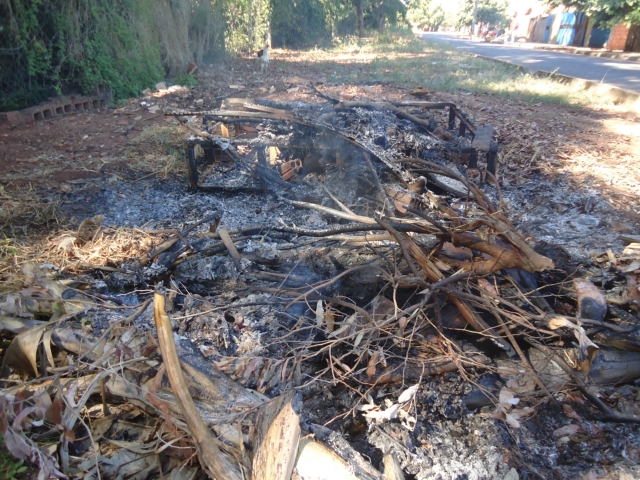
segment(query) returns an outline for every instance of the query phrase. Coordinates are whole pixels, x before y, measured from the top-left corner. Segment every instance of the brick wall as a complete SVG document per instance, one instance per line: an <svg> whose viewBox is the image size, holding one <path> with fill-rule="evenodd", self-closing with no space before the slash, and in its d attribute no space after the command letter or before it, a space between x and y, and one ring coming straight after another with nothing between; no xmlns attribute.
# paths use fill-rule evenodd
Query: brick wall
<svg viewBox="0 0 640 480"><path fill-rule="evenodd" d="M629 28L623 24L618 24L613 27L611 31L607 45L607 50L624 50L629 32Z"/></svg>

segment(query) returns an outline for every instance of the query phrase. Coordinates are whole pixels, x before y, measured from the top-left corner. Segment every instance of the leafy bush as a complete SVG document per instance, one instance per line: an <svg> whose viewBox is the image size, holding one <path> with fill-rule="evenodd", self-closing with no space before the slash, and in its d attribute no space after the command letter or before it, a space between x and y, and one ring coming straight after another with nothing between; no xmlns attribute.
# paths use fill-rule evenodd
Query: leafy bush
<svg viewBox="0 0 640 480"><path fill-rule="evenodd" d="M183 86L188 87L192 87L198 84L197 80L194 76L193 74L182 74L174 79L173 82L174 84Z"/></svg>
<svg viewBox="0 0 640 480"><path fill-rule="evenodd" d="M166 71L175 76L184 73L190 60L201 62L219 57L224 50L225 19L222 12L225 0L6 0L0 3L0 67L0 111L17 109L32 105L56 94L89 92L97 82L104 82L112 88L116 100L138 95L144 89L164 78Z"/></svg>
<svg viewBox="0 0 640 480"><path fill-rule="evenodd" d="M0 4L0 16L3 20L1 35L2 43L10 48L0 50L0 109L5 110L27 106L39 102L48 95L91 90L97 82L105 82L111 87L117 99L135 95L164 76L154 19L153 0L118 0L107 2L96 0L65 1L61 0L42 1L8 0Z"/></svg>

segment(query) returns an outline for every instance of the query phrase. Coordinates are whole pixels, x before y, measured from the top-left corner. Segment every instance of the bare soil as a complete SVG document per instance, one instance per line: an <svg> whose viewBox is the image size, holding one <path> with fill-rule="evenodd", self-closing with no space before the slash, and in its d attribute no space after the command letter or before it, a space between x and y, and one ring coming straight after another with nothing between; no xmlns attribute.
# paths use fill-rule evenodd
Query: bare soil
<svg viewBox="0 0 640 480"><path fill-rule="evenodd" d="M501 144L498 177L509 209L523 229L538 238L560 245L579 257L588 257L591 250L619 249L624 245L615 239L621 233L639 233L640 211L640 164L637 159L640 148L640 117L617 108L599 109L520 103L488 95L432 93L428 100L453 102L469 112L479 125L490 124L496 127L494 139ZM20 127L0 126L0 163L1 181L7 194L29 190L35 199L51 202L64 197L69 185L82 185L84 181L111 176L122 171L123 179L132 180L155 171L141 183L163 176L162 166L144 156L145 152L137 149L134 140L148 127L175 123L174 118L165 118L161 111L152 113L142 103L200 110L215 108L224 97L264 98L274 100L314 102L321 101L307 85L312 81L337 98L398 101L415 99L408 94L412 87L389 84L326 84L332 67L352 68L366 79L366 64L351 64L345 55L319 61L309 54L275 50L268 72L262 75L255 61L241 59L199 72L200 84L190 90L159 97L132 99L122 105L95 112L69 115ZM79 225L82 217L57 218L71 227ZM166 144L159 151L166 155L174 153L176 145Z"/></svg>

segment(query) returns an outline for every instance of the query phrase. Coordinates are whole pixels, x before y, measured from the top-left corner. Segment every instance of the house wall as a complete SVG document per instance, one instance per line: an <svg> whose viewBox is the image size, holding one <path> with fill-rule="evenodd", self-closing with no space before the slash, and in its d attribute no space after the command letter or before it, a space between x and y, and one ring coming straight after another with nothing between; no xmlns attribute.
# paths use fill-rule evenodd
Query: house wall
<svg viewBox="0 0 640 480"><path fill-rule="evenodd" d="M555 13L553 23L551 27L549 39L548 44L558 44L558 36L562 22L562 13Z"/></svg>
<svg viewBox="0 0 640 480"><path fill-rule="evenodd" d="M532 27L530 36L529 41L533 42L542 43L544 42L544 37L548 16L549 15L541 15L536 18Z"/></svg>
<svg viewBox="0 0 640 480"><path fill-rule="evenodd" d="M629 27L623 24L618 24L613 27L611 31L607 45L607 50L624 50L626 45L629 32Z"/></svg>

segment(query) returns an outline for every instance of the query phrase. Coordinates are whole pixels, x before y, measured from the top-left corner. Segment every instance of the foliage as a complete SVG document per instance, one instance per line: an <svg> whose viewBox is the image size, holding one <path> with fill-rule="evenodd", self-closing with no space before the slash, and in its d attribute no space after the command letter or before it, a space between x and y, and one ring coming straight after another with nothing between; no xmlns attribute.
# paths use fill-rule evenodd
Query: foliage
<svg viewBox="0 0 640 480"><path fill-rule="evenodd" d="M226 50L233 53L246 53L262 47L270 41L269 23L273 9L273 2L268 0L228 0L225 7L226 37Z"/></svg>
<svg viewBox="0 0 640 480"><path fill-rule="evenodd" d="M505 24L508 18L507 11L508 5L506 0L478 0L476 14L476 22L481 23L488 23L492 25L499 23ZM464 0L462 8L458 17L458 25L470 26L473 22L473 15L475 0Z"/></svg>
<svg viewBox="0 0 640 480"><path fill-rule="evenodd" d="M404 22L407 10L404 4L398 0L371 0L368 2L365 1L364 17L365 28L376 29L382 34L387 25L397 25Z"/></svg>
<svg viewBox="0 0 640 480"><path fill-rule="evenodd" d="M198 62L218 58L224 50L224 29L223 0L3 0L0 6L0 110L12 110L32 105L57 94L88 92L99 82L104 82L112 88L116 100L136 95L163 78L166 72L173 76L184 73L188 62L194 59Z"/></svg>
<svg viewBox="0 0 640 480"><path fill-rule="evenodd" d="M7 451L3 448L0 448L0 479L13 480L18 480L28 469L21 460L17 460ZM4 440L0 434L0 445L4 447Z"/></svg>
<svg viewBox="0 0 640 480"><path fill-rule="evenodd" d="M331 39L334 40L336 36L345 34L353 31L356 20L354 17L354 11L351 2L340 0L320 0L321 5L322 4L325 16L325 25ZM347 29L344 27L348 25Z"/></svg>
<svg viewBox="0 0 640 480"><path fill-rule="evenodd" d="M271 22L273 46L294 47L310 46L321 43L330 37L330 32L327 28L325 10L320 0L272 0L272 15Z"/></svg>
<svg viewBox="0 0 640 480"><path fill-rule="evenodd" d="M443 22L445 18L445 13L441 5L435 3L431 0L413 0L409 5L408 13L407 16L410 22L421 29L427 28L435 31Z"/></svg>
<svg viewBox="0 0 640 480"><path fill-rule="evenodd" d="M194 75L185 73L177 77L173 80L174 85L179 85L187 87L191 87L196 86L198 82Z"/></svg>
<svg viewBox="0 0 640 480"><path fill-rule="evenodd" d="M1 0L0 8L0 111L24 108L59 94L88 93L98 82L110 85L116 101L138 94L166 76L178 78L180 83L193 84L195 78L183 76L188 62L194 60L197 64L210 63L221 59L227 53L248 53L269 43L274 46L301 47L326 44L335 40L337 36L376 29L381 36L391 27L405 24L406 8L401 0L91 0ZM415 19L425 25L436 27L443 19L442 9L430 7L430 0L415 0Z"/></svg>
<svg viewBox="0 0 640 480"><path fill-rule="evenodd" d="M22 107L42 100L48 95L76 90L80 87L86 92L92 89L96 82L105 82L111 86L117 99L132 95L164 76L153 21L153 0L121 0L101 3L97 0L45 1L7 0L0 5L0 16L3 20L2 44L8 47L0 52L0 82L2 94L0 108L4 110Z"/></svg>
<svg viewBox="0 0 640 480"><path fill-rule="evenodd" d="M628 25L640 25L640 0L550 0L550 3L555 6L564 5L568 7L573 7L580 11L584 12L595 19L599 23L604 26L612 26L619 23L625 23Z"/></svg>

